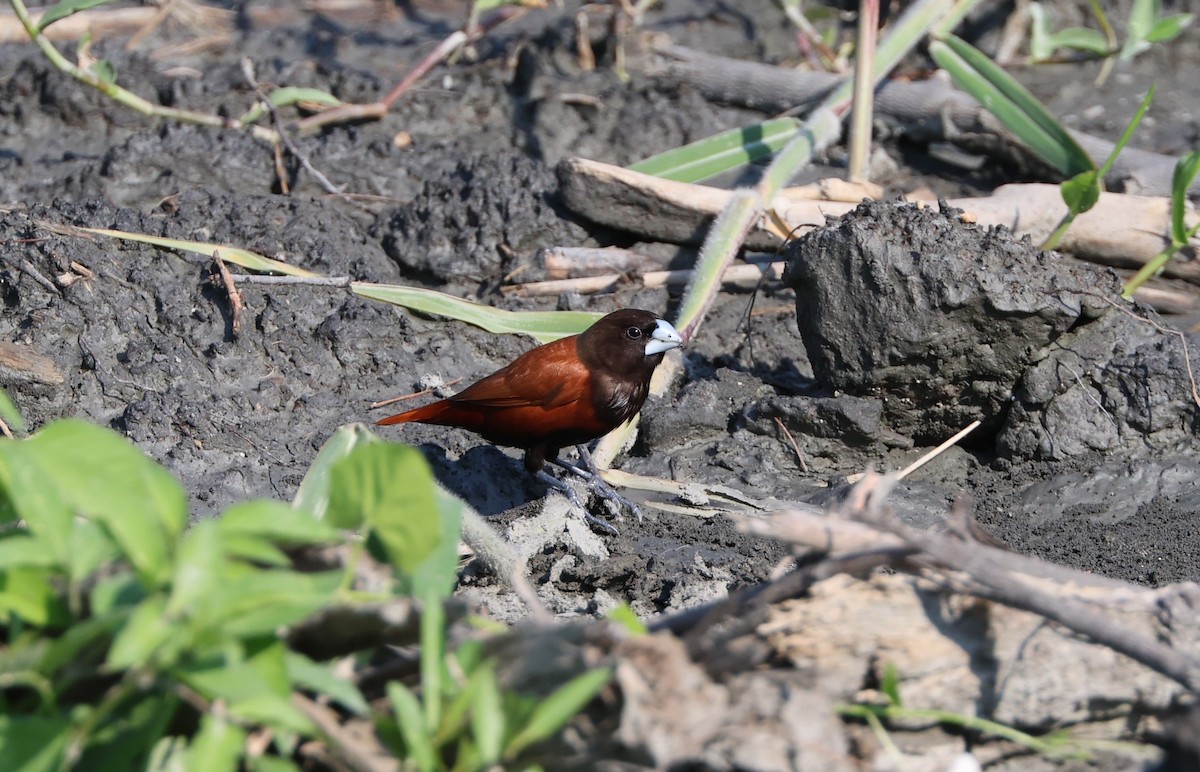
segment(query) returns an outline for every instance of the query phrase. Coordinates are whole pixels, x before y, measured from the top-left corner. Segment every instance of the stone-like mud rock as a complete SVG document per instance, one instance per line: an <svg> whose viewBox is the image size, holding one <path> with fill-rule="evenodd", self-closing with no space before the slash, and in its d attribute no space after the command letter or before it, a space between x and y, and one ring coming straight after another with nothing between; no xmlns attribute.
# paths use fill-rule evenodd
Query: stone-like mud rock
<svg viewBox="0 0 1200 772"><path fill-rule="evenodd" d="M1144 311L1120 300L1120 285L1113 273L1040 251L1002 229L987 229L962 221L956 212L939 212L910 205L873 202L862 205L829 228L813 232L792 243L785 280L797 290L797 321L818 383L852 395L881 398L886 426L919 442L939 441L976 419L985 422L980 437L996 434L1001 453L1018 458L1065 458L1093 451L1158 447L1195 437L1198 411L1189 384L1181 340L1141 317Z"/></svg>

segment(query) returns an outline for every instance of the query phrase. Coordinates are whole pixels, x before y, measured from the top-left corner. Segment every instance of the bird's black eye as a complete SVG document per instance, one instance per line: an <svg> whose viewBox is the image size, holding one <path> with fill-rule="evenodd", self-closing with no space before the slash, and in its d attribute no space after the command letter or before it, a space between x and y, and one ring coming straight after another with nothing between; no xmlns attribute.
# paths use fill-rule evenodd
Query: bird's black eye
<svg viewBox="0 0 1200 772"><path fill-rule="evenodd" d="M644 335L640 327L632 326L626 329L626 333L627 337L633 340L639 339Z"/></svg>

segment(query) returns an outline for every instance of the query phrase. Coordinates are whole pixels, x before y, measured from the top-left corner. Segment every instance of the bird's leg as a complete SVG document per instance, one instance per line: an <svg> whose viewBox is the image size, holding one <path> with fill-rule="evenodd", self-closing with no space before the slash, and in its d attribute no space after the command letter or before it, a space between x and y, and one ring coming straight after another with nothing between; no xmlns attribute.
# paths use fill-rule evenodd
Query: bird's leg
<svg viewBox="0 0 1200 772"><path fill-rule="evenodd" d="M534 475L540 480L549 486L563 493L576 508L583 514L585 521L613 535L619 534L616 528L607 522L590 514L586 506L573 488L563 481L543 470L538 470Z"/></svg>
<svg viewBox="0 0 1200 772"><path fill-rule="evenodd" d="M586 446L582 444L576 446L582 468L573 464L554 458L553 463L579 476L585 480L591 490L601 497L610 501L620 507L624 507L637 516L639 523L643 518L643 513L639 506L613 489L603 478L600 471L595 465Z"/></svg>

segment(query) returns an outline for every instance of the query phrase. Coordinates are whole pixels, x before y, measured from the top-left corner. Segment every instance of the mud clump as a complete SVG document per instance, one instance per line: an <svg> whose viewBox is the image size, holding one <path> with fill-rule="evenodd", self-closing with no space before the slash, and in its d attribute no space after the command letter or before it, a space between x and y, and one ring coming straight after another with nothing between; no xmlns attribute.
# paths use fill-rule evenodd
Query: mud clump
<svg viewBox="0 0 1200 772"><path fill-rule="evenodd" d="M1199 412L1191 397L1181 338L1168 334L1143 310L1121 300L1121 287L1114 273L1041 251L1004 230L965 223L957 211L941 211L904 204L868 202L829 227L804 236L791 244L785 281L797 291L797 321L817 382L824 388L881 401L884 422L893 431L923 444L942 440L976 419L984 422L975 439L993 437L1000 455L1016 459L1063 459L1093 452L1158 447L1195 438Z"/></svg>

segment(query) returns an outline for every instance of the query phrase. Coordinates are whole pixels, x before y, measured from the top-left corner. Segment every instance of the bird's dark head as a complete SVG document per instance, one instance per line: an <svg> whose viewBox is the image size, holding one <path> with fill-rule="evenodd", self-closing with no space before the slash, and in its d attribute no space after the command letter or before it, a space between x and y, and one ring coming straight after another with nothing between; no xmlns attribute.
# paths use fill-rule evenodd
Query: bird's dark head
<svg viewBox="0 0 1200 772"><path fill-rule="evenodd" d="M579 336L578 349L581 360L591 368L600 368L629 377L643 376L647 379L666 351L682 345L682 338L673 326L652 312L636 309L622 309L603 317Z"/></svg>

